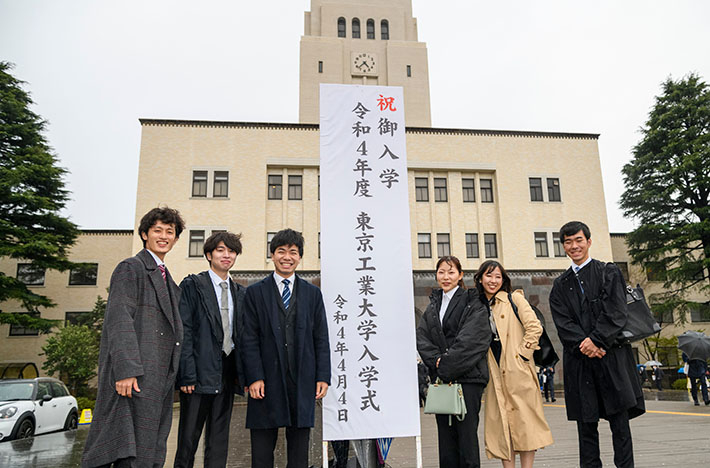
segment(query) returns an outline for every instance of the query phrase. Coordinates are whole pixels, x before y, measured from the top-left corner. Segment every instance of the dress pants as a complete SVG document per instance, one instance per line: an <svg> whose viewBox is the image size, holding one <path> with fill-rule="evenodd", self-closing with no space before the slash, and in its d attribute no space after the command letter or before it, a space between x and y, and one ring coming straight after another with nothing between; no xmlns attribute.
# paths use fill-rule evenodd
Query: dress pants
<svg viewBox="0 0 710 468"><path fill-rule="evenodd" d="M698 394L697 388L698 380L700 381L701 389L703 400L705 402L709 401L708 398L708 390L707 385L705 380L705 376L700 377L690 377L691 389L691 394L693 399L695 403L698 403L698 397L697 392Z"/></svg>
<svg viewBox="0 0 710 468"><path fill-rule="evenodd" d="M629 424L628 412L624 411L607 417L612 434L612 440L614 452L614 463L617 468L634 468L632 437ZM598 424L597 422L588 423L577 421L579 443L580 463L580 468L599 468L603 466L600 458Z"/></svg>
<svg viewBox="0 0 710 468"><path fill-rule="evenodd" d="M436 419L438 431L439 464L440 468L480 468L480 458L477 429L478 429L481 400L485 385L473 383L461 383L467 411L464 421L459 421L455 416L451 416L451 425L449 425L449 415L436 415Z"/></svg>
<svg viewBox="0 0 710 468"><path fill-rule="evenodd" d="M308 468L310 427L297 427L297 402L295 401L296 385L290 373L286 377L289 402L290 419L293 425L285 428L287 453L287 468ZM274 451L278 436L278 428L270 428L266 429L251 429L252 468L274 468Z"/></svg>
<svg viewBox="0 0 710 468"><path fill-rule="evenodd" d="M201 433L205 426L205 439L204 468L223 468L226 464L228 451L229 433L234 397L236 370L235 355L234 350L228 357L222 353L222 390L219 394L180 393L180 411L178 435L178 445L174 464L174 468L192 468Z"/></svg>
<svg viewBox="0 0 710 468"><path fill-rule="evenodd" d="M544 384L544 392L545 400L548 402L550 398L553 401L557 400L555 398L554 381L553 377L547 377L547 378Z"/></svg>

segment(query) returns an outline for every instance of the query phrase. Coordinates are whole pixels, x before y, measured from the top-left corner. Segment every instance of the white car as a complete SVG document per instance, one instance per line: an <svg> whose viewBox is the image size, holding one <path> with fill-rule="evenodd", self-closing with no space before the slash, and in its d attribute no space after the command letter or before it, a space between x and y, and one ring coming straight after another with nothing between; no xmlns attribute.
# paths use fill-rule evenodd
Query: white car
<svg viewBox="0 0 710 468"><path fill-rule="evenodd" d="M36 435L61 430L76 429L78 420L78 407L76 399L71 395L64 384L59 380L52 378L40 377L32 379L16 379L0 380L0 441L27 438Z"/></svg>

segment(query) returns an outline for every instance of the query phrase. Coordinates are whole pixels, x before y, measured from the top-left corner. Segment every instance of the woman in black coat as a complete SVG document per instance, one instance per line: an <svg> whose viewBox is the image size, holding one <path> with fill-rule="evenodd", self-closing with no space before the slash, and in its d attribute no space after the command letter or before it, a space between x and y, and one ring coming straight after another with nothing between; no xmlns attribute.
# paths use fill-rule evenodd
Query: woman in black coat
<svg viewBox="0 0 710 468"><path fill-rule="evenodd" d="M417 348L422 359L428 368L432 382L439 378L445 382L461 383L468 413L462 422L445 415L436 415L439 447L439 465L443 468L471 468L480 466L480 460L477 433L481 397L488 380L486 356L492 337L487 310L480 300L477 290L464 290L462 266L456 257L448 256L439 259L436 268L437 282L441 288L433 291L430 297L431 301L421 318L417 330Z"/></svg>

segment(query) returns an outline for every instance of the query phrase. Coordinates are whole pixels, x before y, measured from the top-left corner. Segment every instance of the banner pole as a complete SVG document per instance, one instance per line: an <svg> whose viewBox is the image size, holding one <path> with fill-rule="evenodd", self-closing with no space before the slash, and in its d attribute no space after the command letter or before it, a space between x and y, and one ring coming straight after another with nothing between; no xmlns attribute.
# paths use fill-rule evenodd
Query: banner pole
<svg viewBox="0 0 710 468"><path fill-rule="evenodd" d="M328 442L324 440L322 442L322 448L323 456L322 454L323 460L322 467L325 468L329 468L328 451Z"/></svg>
<svg viewBox="0 0 710 468"><path fill-rule="evenodd" d="M422 448L421 443L421 436L416 436L416 454L417 468L423 468Z"/></svg>

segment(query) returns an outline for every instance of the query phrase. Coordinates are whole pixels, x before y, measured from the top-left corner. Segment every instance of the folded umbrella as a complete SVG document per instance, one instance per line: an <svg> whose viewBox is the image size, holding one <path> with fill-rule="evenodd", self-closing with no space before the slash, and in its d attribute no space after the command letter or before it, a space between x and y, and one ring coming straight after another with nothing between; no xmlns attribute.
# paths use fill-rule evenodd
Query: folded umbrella
<svg viewBox="0 0 710 468"><path fill-rule="evenodd" d="M682 350L687 355L689 359L699 359L704 360L710 357L710 338L703 333L695 331L687 331L678 336L678 348Z"/></svg>

